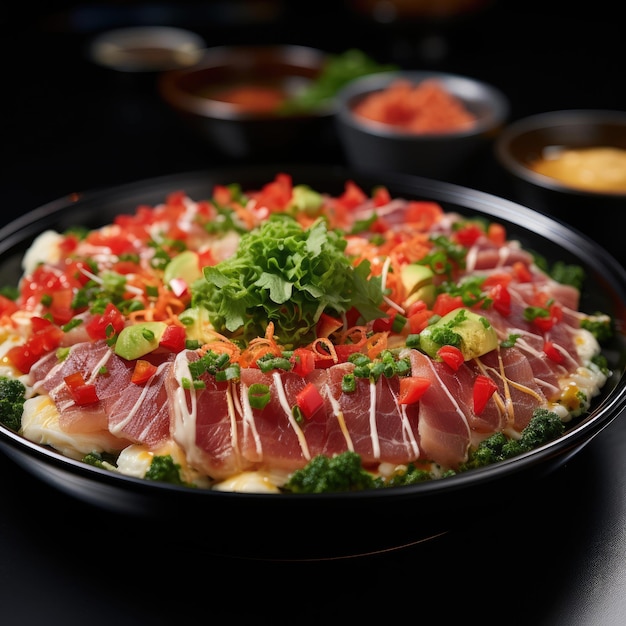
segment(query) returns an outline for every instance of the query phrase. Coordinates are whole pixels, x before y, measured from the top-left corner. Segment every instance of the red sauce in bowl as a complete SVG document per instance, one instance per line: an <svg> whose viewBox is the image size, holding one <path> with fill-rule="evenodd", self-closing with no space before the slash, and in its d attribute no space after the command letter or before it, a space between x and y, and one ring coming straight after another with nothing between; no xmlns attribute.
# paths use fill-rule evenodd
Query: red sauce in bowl
<svg viewBox="0 0 626 626"><path fill-rule="evenodd" d="M217 91L213 91L208 97L214 100L227 103L232 104L242 110L253 112L265 113L275 111L286 101L287 97L285 91L278 87L250 84L242 84L244 85L230 87Z"/></svg>

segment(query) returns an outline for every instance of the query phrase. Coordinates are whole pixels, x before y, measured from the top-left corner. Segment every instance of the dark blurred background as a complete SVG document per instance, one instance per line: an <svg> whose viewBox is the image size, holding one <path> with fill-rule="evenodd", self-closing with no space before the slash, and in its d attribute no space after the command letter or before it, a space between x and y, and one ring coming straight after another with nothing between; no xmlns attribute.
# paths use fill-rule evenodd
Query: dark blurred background
<svg viewBox="0 0 626 626"><path fill-rule="evenodd" d="M87 53L89 44L97 34L116 28L141 25L166 25L186 28L203 36L207 46L241 43L279 43L308 45L336 53L359 47L381 63L392 62L406 69L439 69L479 78L500 88L511 100L510 120L549 110L576 108L626 109L626 83L624 76L623 25L611 3L601 0L576 9L571 2L526 0L319 0L315 2L280 0L216 0L204 2L144 2L121 0L114 2L6 3L2 9L0 47L4 64L2 83L5 114L2 135L2 192L9 209L3 212L3 220L70 192L187 170L221 165L224 161L197 138L184 133L172 114L158 98L149 77L123 74L94 65ZM490 163L480 163L456 182L501 195L509 193L499 170ZM303 149L297 159L320 162L342 161L342 153Z"/></svg>

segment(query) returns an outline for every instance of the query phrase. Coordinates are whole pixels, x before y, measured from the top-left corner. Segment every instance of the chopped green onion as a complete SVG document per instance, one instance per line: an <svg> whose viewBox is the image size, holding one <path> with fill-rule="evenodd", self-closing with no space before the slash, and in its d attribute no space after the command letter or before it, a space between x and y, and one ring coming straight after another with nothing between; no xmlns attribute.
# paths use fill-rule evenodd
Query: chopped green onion
<svg viewBox="0 0 626 626"><path fill-rule="evenodd" d="M264 409L270 401L271 398L269 386L259 383L254 383L249 388L248 393L248 397L251 407L257 409Z"/></svg>
<svg viewBox="0 0 626 626"><path fill-rule="evenodd" d="M354 374L345 374L342 379L342 385L341 385L343 393L353 393L356 389L356 379Z"/></svg>

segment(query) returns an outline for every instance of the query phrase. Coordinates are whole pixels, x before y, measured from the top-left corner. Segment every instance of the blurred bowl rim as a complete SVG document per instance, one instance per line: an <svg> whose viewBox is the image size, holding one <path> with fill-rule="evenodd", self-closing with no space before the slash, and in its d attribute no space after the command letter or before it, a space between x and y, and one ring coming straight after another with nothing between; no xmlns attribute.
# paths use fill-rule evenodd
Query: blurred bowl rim
<svg viewBox="0 0 626 626"><path fill-rule="evenodd" d="M550 128L557 128L581 123L595 125L610 123L626 127L626 111L610 109L563 109L543 112L531 115L514 121L505 127L496 140L494 146L494 151L496 158L504 169L517 178L541 188L574 196L622 198L626 199L626 192L596 191L578 188L562 183L558 179L535 172L522 161L515 157L510 144L515 140L530 132Z"/></svg>
<svg viewBox="0 0 626 626"><path fill-rule="evenodd" d="M281 118L270 112L245 111L232 104L197 95L180 87L180 81L191 74L227 65L230 58L243 60L242 66L254 67L258 60L260 54L273 56L277 59L293 57L287 64L314 70L321 70L331 54L321 49L297 44L236 44L205 48L198 62L192 66L164 72L159 78L158 89L163 99L171 106L182 112L199 116L207 119L241 121L250 120L269 120L274 121ZM334 113L333 107L321 107L312 111L284 115L285 120L330 116Z"/></svg>
<svg viewBox="0 0 626 626"><path fill-rule="evenodd" d="M374 136L409 142L429 142L483 135L498 129L504 124L510 113L510 101L503 91L494 86L479 79L454 73L424 70L391 70L368 75L354 79L338 91L335 98L337 118L346 125ZM396 80L407 79L416 85L430 78L439 80L448 91L472 110L471 102L489 102L490 113L477 118L476 123L464 130L448 132L412 133L397 129L392 125L362 118L353 113L352 108L354 102L365 97L370 93L381 91ZM484 97L475 97L480 93ZM473 99L467 94L474 94Z"/></svg>
<svg viewBox="0 0 626 626"><path fill-rule="evenodd" d="M125 72L166 71L196 63L207 44L201 35L189 30L171 26L142 25L117 28L105 31L93 38L89 46L89 55L92 61L99 65ZM141 49L160 49L173 55L168 63L143 61L130 52Z"/></svg>

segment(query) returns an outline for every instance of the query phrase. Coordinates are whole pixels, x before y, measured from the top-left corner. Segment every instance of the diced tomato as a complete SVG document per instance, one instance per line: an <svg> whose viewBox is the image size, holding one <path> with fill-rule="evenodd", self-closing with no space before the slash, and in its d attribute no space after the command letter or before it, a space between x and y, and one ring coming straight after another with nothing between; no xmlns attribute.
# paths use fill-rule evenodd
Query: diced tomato
<svg viewBox="0 0 626 626"><path fill-rule="evenodd" d="M135 364L133 372L131 376L131 382L138 385L144 384L146 382L156 373L157 369L156 365L153 364L146 360L138 359Z"/></svg>
<svg viewBox="0 0 626 626"><path fill-rule="evenodd" d="M464 358L462 352L456 346L448 345L443 345L437 352L437 356L451 368L456 372L464 362Z"/></svg>
<svg viewBox="0 0 626 626"><path fill-rule="evenodd" d="M546 340L543 346L543 350L549 359L558 364L562 363L564 359L563 355L557 348L552 341Z"/></svg>
<svg viewBox="0 0 626 626"><path fill-rule="evenodd" d="M550 330L553 326L561 321L563 316L563 312L560 306L556 304L553 304L548 307L548 316L544 317L538 316L534 318L532 323L543 332Z"/></svg>
<svg viewBox="0 0 626 626"><path fill-rule="evenodd" d="M186 342L186 332L184 327L175 324L171 324L166 327L159 342L159 346L175 353L179 353L185 348Z"/></svg>
<svg viewBox="0 0 626 626"><path fill-rule="evenodd" d="M292 177L285 173L278 173L273 181L264 185L260 191L256 192L250 192L250 197L256 200L258 206L264 206L271 212L276 212L284 210L292 199L293 193Z"/></svg>
<svg viewBox="0 0 626 626"><path fill-rule="evenodd" d="M138 263L130 260L126 260L122 261L119 261L114 264L112 269L117 273L123 275L138 273L140 270Z"/></svg>
<svg viewBox="0 0 626 626"><path fill-rule="evenodd" d="M386 312L386 317L383 317L375 319L372 326L375 332L390 332L397 312L396 309L388 308Z"/></svg>
<svg viewBox="0 0 626 626"><path fill-rule="evenodd" d="M11 299L5 296L0 294L0 316L6 315L10 315L15 312L18 308L17 304Z"/></svg>
<svg viewBox="0 0 626 626"><path fill-rule="evenodd" d="M433 306L433 313L437 315L443 316L450 312L459 308L463 307L463 301L461 296L453 296L447 293L440 293L437 297Z"/></svg>
<svg viewBox="0 0 626 626"><path fill-rule="evenodd" d="M527 265L520 261L516 261L518 262L514 262L513 267L514 273L517 280L524 283L532 281L532 275Z"/></svg>
<svg viewBox="0 0 626 626"><path fill-rule="evenodd" d="M303 377L309 374L315 369L316 363L316 358L314 353L312 350L305 348L296 348L290 358L290 362L292 363L292 371L297 374Z"/></svg>
<svg viewBox="0 0 626 626"><path fill-rule="evenodd" d="M55 323L61 325L65 324L71 320L75 313L74 309L72 307L74 296L74 291L70 288L55 290L51 295L51 301L47 308Z"/></svg>
<svg viewBox="0 0 626 626"><path fill-rule="evenodd" d="M391 200L391 195L387 187L383 186L377 186L374 190L372 198L375 206L378 207L387 205Z"/></svg>
<svg viewBox="0 0 626 626"><path fill-rule="evenodd" d="M113 303L108 303L103 314L95 314L88 322L86 326L86 330L89 336L93 339L108 339L117 334L123 329L125 322L124 316Z"/></svg>
<svg viewBox="0 0 626 626"><path fill-rule="evenodd" d="M30 276L24 278L21 284L20 291L25 310L32 310L42 302L46 302L47 310L57 324L63 324L73 317L74 312L71 307L75 290L80 288L87 279L78 269L78 264L73 263L68 265L65 271L50 268L44 265L38 266Z"/></svg>
<svg viewBox="0 0 626 626"><path fill-rule="evenodd" d="M484 410L488 401L493 395L497 389L496 383L490 378L484 375L478 375L473 386L473 397L474 413L479 416Z"/></svg>
<svg viewBox="0 0 626 626"><path fill-rule="evenodd" d="M299 408L306 419L311 419L317 411L318 411L324 406L324 400L316 386L310 382L305 385L303 389L296 394L296 403Z"/></svg>
<svg viewBox="0 0 626 626"><path fill-rule="evenodd" d="M364 191L352 180L348 180L345 184L343 194L337 198L338 204L347 209L352 209L364 203L368 198Z"/></svg>
<svg viewBox="0 0 626 626"><path fill-rule="evenodd" d="M454 233L454 239L461 245L465 247L470 247L475 244L478 239L485 233L476 223L468 223Z"/></svg>
<svg viewBox="0 0 626 626"><path fill-rule="evenodd" d="M506 317L511 314L511 298L509 290L501 284L497 284L489 291L489 295L493 302L493 307L502 315Z"/></svg>
<svg viewBox="0 0 626 626"><path fill-rule="evenodd" d="M34 363L47 353L55 349L59 346L64 334L62 330L45 318L33 317L31 321L31 325L33 331L31 335L23 345L14 346L7 351L7 356L15 366L23 373L28 373Z"/></svg>
<svg viewBox="0 0 626 626"><path fill-rule="evenodd" d="M389 232L390 226L384 218L378 217L370 224L369 228L370 232L379 234L383 234Z"/></svg>
<svg viewBox="0 0 626 626"><path fill-rule="evenodd" d="M129 230L125 229L122 231L116 232L112 232L96 230L90 232L86 237L87 242L97 247L105 247L110 249L111 253L118 256L127 253L131 253L135 252L133 240L128 235Z"/></svg>
<svg viewBox="0 0 626 626"><path fill-rule="evenodd" d="M77 247L79 241L77 236L72 234L67 234L64 238L59 244L59 249L64 257L68 257Z"/></svg>
<svg viewBox="0 0 626 626"><path fill-rule="evenodd" d="M433 312L425 308L407 316L409 328L409 332L413 334L417 334L423 331L428 325L429 321L433 314Z"/></svg>
<svg viewBox="0 0 626 626"><path fill-rule="evenodd" d="M430 201L410 201L405 212L405 221L413 225L422 230L428 230L431 226L439 221L443 215L443 209L438 203Z"/></svg>
<svg viewBox="0 0 626 626"><path fill-rule="evenodd" d="M232 198L231 190L227 186L223 185L214 185L213 190L213 199L218 205L222 206L226 206L231 202Z"/></svg>
<svg viewBox="0 0 626 626"><path fill-rule="evenodd" d="M511 274L505 273L493 273L486 277L482 283L484 289L497 285L501 285L507 288L512 279Z"/></svg>
<svg viewBox="0 0 626 626"><path fill-rule="evenodd" d="M95 385L90 383L86 383L83 376L80 372L75 372L65 377L64 380L73 398L76 405L81 406L95 403L99 401L97 394Z"/></svg>
<svg viewBox="0 0 626 626"><path fill-rule="evenodd" d="M499 223L491 222L487 229L487 236L490 241L496 245L501 247L506 243L506 239L507 235L505 227Z"/></svg>
<svg viewBox="0 0 626 626"><path fill-rule="evenodd" d="M358 352L359 348L352 344L339 344L334 346L338 359L338 363L343 363L347 362L350 356L356 352Z"/></svg>
<svg viewBox="0 0 626 626"><path fill-rule="evenodd" d="M412 404L419 401L431 384L430 380L428 378L416 376L408 376L400 378L400 383L398 399L399 404Z"/></svg>
<svg viewBox="0 0 626 626"><path fill-rule="evenodd" d="M328 337L337 330L343 326L343 322L339 319L322 312L316 326L316 335L318 338L323 337Z"/></svg>

